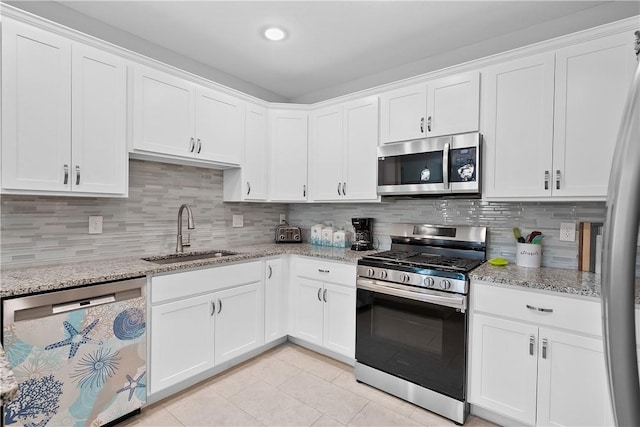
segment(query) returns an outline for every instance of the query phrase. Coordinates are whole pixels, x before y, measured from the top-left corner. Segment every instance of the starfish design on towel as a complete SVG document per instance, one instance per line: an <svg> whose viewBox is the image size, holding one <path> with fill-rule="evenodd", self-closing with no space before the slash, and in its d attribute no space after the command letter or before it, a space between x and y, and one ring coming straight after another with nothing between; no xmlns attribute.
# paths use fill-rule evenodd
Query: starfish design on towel
<svg viewBox="0 0 640 427"><path fill-rule="evenodd" d="M124 391L129 390L128 402L130 401L136 389L139 388L146 387L146 384L140 382L140 381L147 371L143 371L137 378L133 379L130 375L126 374L127 380L130 382L126 386L116 391L120 393Z"/></svg>
<svg viewBox="0 0 640 427"><path fill-rule="evenodd" d="M68 359L70 359L74 357L81 344L87 343L92 340L88 335L98 322L100 319L96 319L89 325L81 331L79 332L68 322L64 320L63 325L69 336L67 339L46 346L45 349L49 350L69 345L70 347Z"/></svg>

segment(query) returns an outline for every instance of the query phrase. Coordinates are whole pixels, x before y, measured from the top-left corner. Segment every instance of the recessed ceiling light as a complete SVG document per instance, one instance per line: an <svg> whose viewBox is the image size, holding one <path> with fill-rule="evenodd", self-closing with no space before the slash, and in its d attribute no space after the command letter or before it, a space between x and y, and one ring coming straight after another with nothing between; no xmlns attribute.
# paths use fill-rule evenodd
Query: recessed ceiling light
<svg viewBox="0 0 640 427"><path fill-rule="evenodd" d="M286 37L286 33L283 29L276 27L268 27L264 32L264 36L269 40L274 41L278 41L282 40Z"/></svg>

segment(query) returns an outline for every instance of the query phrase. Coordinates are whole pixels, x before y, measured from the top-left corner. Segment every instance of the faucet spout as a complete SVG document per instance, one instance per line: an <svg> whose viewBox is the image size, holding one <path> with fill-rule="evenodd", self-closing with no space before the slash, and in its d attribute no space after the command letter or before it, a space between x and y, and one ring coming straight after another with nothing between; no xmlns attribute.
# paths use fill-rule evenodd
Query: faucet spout
<svg viewBox="0 0 640 427"><path fill-rule="evenodd" d="M195 229L195 223L193 215L191 208L188 204L182 204L179 209L178 216L177 235L177 239L176 252L182 253L185 247L190 247L190 238L185 242L182 235L182 220L183 212L186 208L187 212L187 229Z"/></svg>

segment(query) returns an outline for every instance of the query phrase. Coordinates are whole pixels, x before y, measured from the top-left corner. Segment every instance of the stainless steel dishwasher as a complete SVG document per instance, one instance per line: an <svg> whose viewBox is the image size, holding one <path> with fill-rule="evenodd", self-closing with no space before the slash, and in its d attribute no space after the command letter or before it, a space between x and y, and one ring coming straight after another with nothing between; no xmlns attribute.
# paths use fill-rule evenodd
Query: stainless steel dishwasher
<svg viewBox="0 0 640 427"><path fill-rule="evenodd" d="M110 423L139 411L146 401L146 317L145 278L136 278L84 287L3 300L2 305L3 334L2 341L7 358L19 384L19 392L15 399L4 406L3 425L33 425L98 426Z"/></svg>

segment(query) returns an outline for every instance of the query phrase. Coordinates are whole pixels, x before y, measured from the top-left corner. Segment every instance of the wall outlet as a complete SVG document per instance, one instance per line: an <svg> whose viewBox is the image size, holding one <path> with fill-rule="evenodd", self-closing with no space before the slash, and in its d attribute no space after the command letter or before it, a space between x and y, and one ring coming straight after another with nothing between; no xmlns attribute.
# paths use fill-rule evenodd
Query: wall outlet
<svg viewBox="0 0 640 427"><path fill-rule="evenodd" d="M561 223L560 228L560 236L559 240L562 241L566 241L571 242L575 241L576 237L575 235L576 225L575 223Z"/></svg>
<svg viewBox="0 0 640 427"><path fill-rule="evenodd" d="M103 216L89 216L89 219L88 234L100 234L102 233L103 225Z"/></svg>
<svg viewBox="0 0 640 427"><path fill-rule="evenodd" d="M239 228L243 227L243 215L233 215L232 223L232 227Z"/></svg>
<svg viewBox="0 0 640 427"><path fill-rule="evenodd" d="M280 214L279 217L279 223L281 224L285 224L286 222L286 214Z"/></svg>

